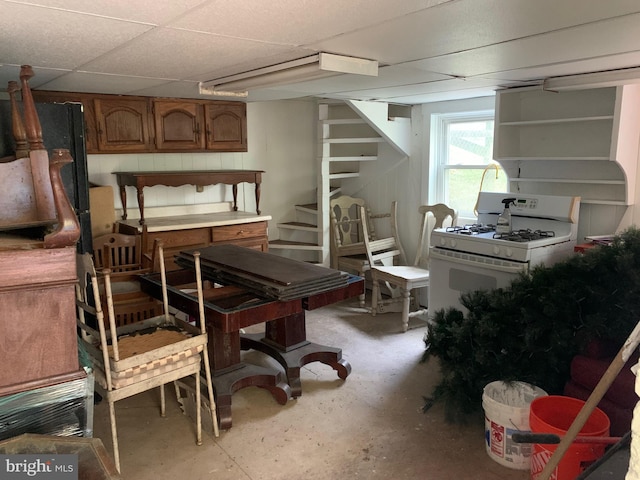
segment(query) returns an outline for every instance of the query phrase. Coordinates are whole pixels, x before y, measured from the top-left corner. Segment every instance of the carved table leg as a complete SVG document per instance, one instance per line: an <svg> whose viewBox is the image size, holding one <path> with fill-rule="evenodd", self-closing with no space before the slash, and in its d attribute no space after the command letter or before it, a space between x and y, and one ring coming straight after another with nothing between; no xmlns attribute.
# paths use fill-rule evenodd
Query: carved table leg
<svg viewBox="0 0 640 480"><path fill-rule="evenodd" d="M237 197L238 189L237 184L233 184L232 186L233 198L233 210L236 211L238 210L237 203Z"/></svg>
<svg viewBox="0 0 640 480"><path fill-rule="evenodd" d="M137 187L137 196L140 214L140 217L139 224L143 225L144 223L144 192L143 194L144 187Z"/></svg>
<svg viewBox="0 0 640 480"><path fill-rule="evenodd" d="M127 197L126 188L124 185L120 185L122 186L119 186L120 195L123 211L122 219L125 220L127 219Z"/></svg>
<svg viewBox="0 0 640 480"><path fill-rule="evenodd" d="M281 373L268 368L249 364L243 364L243 368L239 368L224 374L216 375L211 379L214 386L216 401L216 407L219 418L220 429L227 430L231 428L232 424L232 414L231 410L232 398L232 394L236 391L249 386L257 386L266 389L271 393L278 403L282 405L286 404L292 395L290 387L284 380Z"/></svg>
<svg viewBox="0 0 640 480"><path fill-rule="evenodd" d="M258 182L256 182L255 187L255 192L256 208L257 214L260 214L261 212L259 207L261 190L260 183Z"/></svg>
<svg viewBox="0 0 640 480"><path fill-rule="evenodd" d="M339 378L344 380L351 372L351 365L343 359L341 349L308 342L304 342L293 348L287 350L265 338L263 333L255 334L241 334L241 345L243 350L254 349L269 355L281 364L285 370L291 391L291 395L295 398L302 395L302 390L300 378L300 368L309 363L320 362L330 366L337 372Z"/></svg>

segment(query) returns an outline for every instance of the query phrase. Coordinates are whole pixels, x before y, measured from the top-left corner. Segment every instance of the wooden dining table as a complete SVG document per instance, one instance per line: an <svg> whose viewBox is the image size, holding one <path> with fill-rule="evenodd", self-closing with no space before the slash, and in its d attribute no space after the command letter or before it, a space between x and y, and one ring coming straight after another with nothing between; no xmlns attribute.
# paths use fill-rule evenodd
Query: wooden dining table
<svg viewBox="0 0 640 480"><path fill-rule="evenodd" d="M306 337L306 311L312 310L360 295L364 290L364 279L349 274L342 285L304 294L296 298L281 300L257 293L253 284L250 289L240 281L232 283L222 274L218 277L205 269L202 276L205 280L204 297L205 323L209 339L208 348L220 428L229 429L232 425L231 405L233 392L252 385L267 389L280 404L286 404L290 398L302 396L302 384L300 378L300 367L312 362L319 362L331 366L340 378L345 380L351 371L351 365L343 358L341 349L312 342ZM198 302L191 289L196 283L195 270L188 268L166 272L168 300L169 305L193 317L199 316ZM283 369L252 364L242 360L241 351L254 349L270 355L281 365ZM160 274L154 273L141 276L141 289L156 298L162 298L162 286ZM261 270L260 255L273 255L241 247L227 246L238 250L252 264ZM216 258L216 254L229 253L227 248L211 247L203 249L202 258ZM288 268L297 268L287 259L266 258L278 266L279 275ZM241 329L264 323L264 331L259 333L241 333ZM260 275L269 275L263 269Z"/></svg>

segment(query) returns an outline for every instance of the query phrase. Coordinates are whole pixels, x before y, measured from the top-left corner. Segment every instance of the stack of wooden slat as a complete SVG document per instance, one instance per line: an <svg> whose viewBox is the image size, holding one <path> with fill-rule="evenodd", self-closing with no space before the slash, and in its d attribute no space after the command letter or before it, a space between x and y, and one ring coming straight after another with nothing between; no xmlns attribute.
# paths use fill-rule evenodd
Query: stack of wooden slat
<svg viewBox="0 0 640 480"><path fill-rule="evenodd" d="M349 275L340 271L234 245L218 245L205 248L200 250L201 267L203 276L208 279L223 284L241 285L259 295L278 300L286 301L317 294L347 285ZM196 250L182 251L175 258L175 263L184 268L193 269L194 261L193 254Z"/></svg>

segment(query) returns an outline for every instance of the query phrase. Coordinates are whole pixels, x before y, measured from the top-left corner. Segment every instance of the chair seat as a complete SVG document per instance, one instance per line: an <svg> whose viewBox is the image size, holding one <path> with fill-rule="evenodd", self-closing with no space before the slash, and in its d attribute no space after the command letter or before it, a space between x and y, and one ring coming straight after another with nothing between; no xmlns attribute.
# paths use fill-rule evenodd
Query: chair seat
<svg viewBox="0 0 640 480"><path fill-rule="evenodd" d="M426 309L410 312L411 302L416 303L415 296L411 299L411 292L416 289L428 287L430 278L428 267L420 267L428 263L426 259L430 245L430 236L432 228L442 228L444 220L450 217L453 226L456 218L456 212L452 209L443 204L419 206L418 211L421 216L417 253L413 265L394 265L375 261L375 254L371 247L371 243L365 235L364 240L370 263L374 266L370 269L373 285L371 314L375 315L379 312L384 313L391 310L385 307L390 304L402 302L402 321L403 331L407 331L410 316L425 314ZM382 300L379 283L383 283L392 291L392 297L390 301Z"/></svg>
<svg viewBox="0 0 640 480"><path fill-rule="evenodd" d="M423 268L412 266L377 266L372 269L372 272L379 281L393 281L398 284L412 285L412 288L418 288L421 286L428 286L429 282L429 271Z"/></svg>
<svg viewBox="0 0 640 480"><path fill-rule="evenodd" d="M117 374L111 373L112 387L116 390L150 380L157 377L161 377L178 369L195 365L194 371L198 371L201 358L199 354L201 350L194 349L190 352L180 352L174 355L154 360L145 364L130 369ZM106 391L108 387L104 371L104 364L91 357L91 360L94 370L96 382ZM162 384L167 383L167 379L163 379Z"/></svg>

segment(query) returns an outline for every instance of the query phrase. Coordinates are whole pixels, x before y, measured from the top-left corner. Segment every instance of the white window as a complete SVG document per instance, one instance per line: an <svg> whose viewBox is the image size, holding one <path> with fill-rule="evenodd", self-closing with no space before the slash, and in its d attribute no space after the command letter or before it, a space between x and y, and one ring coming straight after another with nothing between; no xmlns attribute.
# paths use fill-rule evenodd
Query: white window
<svg viewBox="0 0 640 480"><path fill-rule="evenodd" d="M431 126L432 164L430 182L431 192L435 192L435 202L442 202L457 210L461 224L477 218L474 209L481 186L483 191L507 192L506 176L497 163L492 160L493 146L494 112L490 111L473 112L438 114L432 115Z"/></svg>

